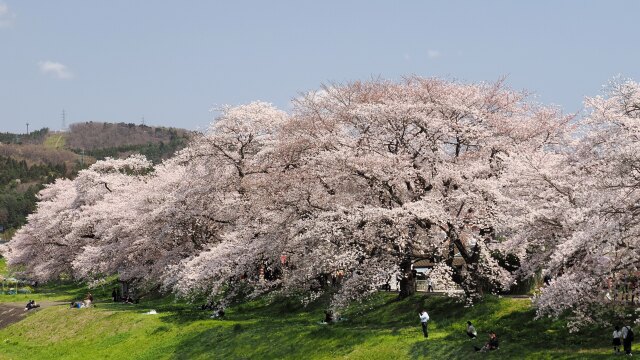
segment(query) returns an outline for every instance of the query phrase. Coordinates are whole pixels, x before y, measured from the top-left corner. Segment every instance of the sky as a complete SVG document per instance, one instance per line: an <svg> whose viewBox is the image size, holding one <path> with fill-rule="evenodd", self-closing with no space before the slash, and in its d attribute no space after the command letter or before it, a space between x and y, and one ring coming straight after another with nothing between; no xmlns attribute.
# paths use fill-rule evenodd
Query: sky
<svg viewBox="0 0 640 360"><path fill-rule="evenodd" d="M291 100L299 94L319 88L321 84L380 78L396 80L407 74L466 82L495 81L504 76L509 87L533 92L535 101L560 106L568 113L579 112L585 96L601 95L605 84L618 75L640 81L640 50L639 1L454 1L333 1L175 1L0 0L0 132L20 132L47 127L58 131L62 126L62 110L66 111L66 123L90 121L138 123L205 130L220 107L260 100L270 102L282 110L291 109Z"/></svg>

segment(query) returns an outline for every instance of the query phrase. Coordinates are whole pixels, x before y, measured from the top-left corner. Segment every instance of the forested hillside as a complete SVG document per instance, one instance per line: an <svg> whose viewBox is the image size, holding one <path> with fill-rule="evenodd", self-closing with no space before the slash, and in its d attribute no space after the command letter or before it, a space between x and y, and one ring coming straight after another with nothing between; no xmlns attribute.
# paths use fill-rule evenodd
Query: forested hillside
<svg viewBox="0 0 640 360"><path fill-rule="evenodd" d="M188 135L188 131L182 129L158 127L123 123L86 122L73 124L69 127L69 132L65 134L66 147L79 154L87 155L100 160L107 157L120 158L136 153L144 155L153 162L157 163L169 157L177 151L185 146Z"/></svg>
<svg viewBox="0 0 640 360"><path fill-rule="evenodd" d="M169 157L185 146L188 138L188 130L121 123L104 123L86 122L71 125L68 132L52 132L47 128L33 131L28 134L0 133L0 231L4 240L10 238L14 230L25 223L27 215L34 211L37 193L47 184L60 177L74 178L79 170L87 167L96 161L107 157L122 158L138 152L156 164Z"/></svg>
<svg viewBox="0 0 640 360"><path fill-rule="evenodd" d="M70 176L71 174L65 163L51 164L38 164L28 165L26 160L18 160L8 157L0 156L0 227L2 227L2 231L10 231L24 224L26 220L26 216L35 209L36 194L43 188L44 184L49 183L60 177Z"/></svg>
<svg viewBox="0 0 640 360"><path fill-rule="evenodd" d="M0 144L21 144L42 143L49 133L49 128L42 128L42 129L30 132L29 134L20 134L5 132L0 132Z"/></svg>

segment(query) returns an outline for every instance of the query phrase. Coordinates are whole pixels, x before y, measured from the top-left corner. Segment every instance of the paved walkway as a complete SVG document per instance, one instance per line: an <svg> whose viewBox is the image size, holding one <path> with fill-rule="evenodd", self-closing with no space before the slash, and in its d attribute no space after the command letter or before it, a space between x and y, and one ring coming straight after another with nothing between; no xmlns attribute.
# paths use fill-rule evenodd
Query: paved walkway
<svg viewBox="0 0 640 360"><path fill-rule="evenodd" d="M52 306L65 304L65 302L59 302L46 301L42 302L39 302L40 308L28 311L24 311L25 303L0 303L0 329L8 326L14 323L21 321L29 313L36 311L40 309Z"/></svg>

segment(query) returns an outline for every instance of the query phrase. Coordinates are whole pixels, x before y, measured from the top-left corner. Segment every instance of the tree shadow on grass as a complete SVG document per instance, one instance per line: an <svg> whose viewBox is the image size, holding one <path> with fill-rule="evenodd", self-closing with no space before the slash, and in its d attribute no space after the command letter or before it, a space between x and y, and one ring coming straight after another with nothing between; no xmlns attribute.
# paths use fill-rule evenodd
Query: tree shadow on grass
<svg viewBox="0 0 640 360"><path fill-rule="evenodd" d="M248 324L244 323L218 324L193 336L183 339L175 349L175 359L212 358L236 359L253 358L276 359L300 359L320 356L325 357L338 357L347 355L368 339L370 332L362 331L350 331L325 325L311 324L307 325L287 324L273 327L273 323L256 322Z"/></svg>
<svg viewBox="0 0 640 360"><path fill-rule="evenodd" d="M535 320L535 310L515 300L499 301L495 298L488 298L483 305L471 308L462 316L451 316L446 320L451 324L443 329L448 335L443 338L440 345L446 347L443 351L443 356L454 359L496 358L547 359L597 359L610 357L608 345L608 330L595 328L587 329L580 333L570 333L566 326L566 321L544 318ZM476 353L472 350L473 345L482 346L488 339L487 331L496 331L500 340L500 350L484 353ZM468 340L465 331L466 320L472 321L476 327L479 339L474 342ZM602 338L601 342L593 340Z"/></svg>
<svg viewBox="0 0 640 360"><path fill-rule="evenodd" d="M422 341L414 343L411 347L409 351L409 355L410 359L414 360L423 359L427 359L431 357L430 353L428 349L428 346L426 346L426 342L427 340L423 341Z"/></svg>

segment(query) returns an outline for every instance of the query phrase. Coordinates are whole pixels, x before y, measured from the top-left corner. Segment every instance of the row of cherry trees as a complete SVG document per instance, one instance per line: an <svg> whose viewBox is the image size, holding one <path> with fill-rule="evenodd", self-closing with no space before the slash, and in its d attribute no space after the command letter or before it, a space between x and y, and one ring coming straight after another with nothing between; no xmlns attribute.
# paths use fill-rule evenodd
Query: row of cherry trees
<svg viewBox="0 0 640 360"><path fill-rule="evenodd" d="M403 296L412 293L411 263L423 256L436 263L432 275L436 283L460 285L469 300L488 290L506 290L516 282L544 271L554 276L537 298L540 314L557 315L572 308L580 322L593 317L593 306L602 303L602 282L612 274L634 268L638 263L638 219L640 86L630 81L614 84L607 95L586 100L588 113L579 121L555 108L542 106L500 84L463 84L411 76L401 82L374 81L327 86L297 98L290 114L260 102L225 109L207 131L174 157L155 167L141 156L100 161L73 180L59 180L42 191L38 208L4 251L9 264L42 281L66 275L86 281L117 274L123 279L181 294L231 297L239 293L257 295L268 291L301 294L309 301L321 294L327 277L340 270L345 274L332 298L337 307L368 295L400 273ZM257 282L263 269L278 269L278 275ZM518 259L518 270L500 261L509 255ZM463 268L453 266L454 254L459 254L467 265Z"/></svg>

